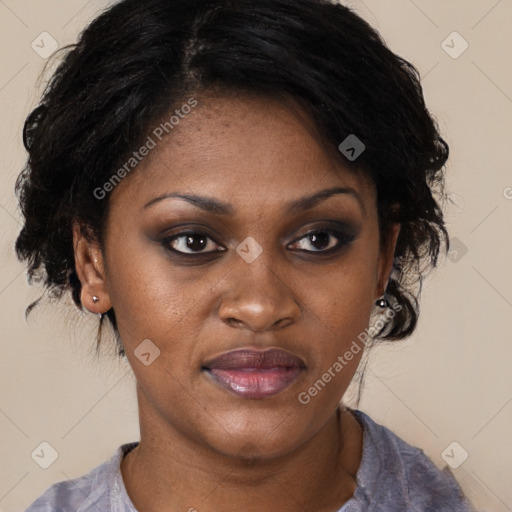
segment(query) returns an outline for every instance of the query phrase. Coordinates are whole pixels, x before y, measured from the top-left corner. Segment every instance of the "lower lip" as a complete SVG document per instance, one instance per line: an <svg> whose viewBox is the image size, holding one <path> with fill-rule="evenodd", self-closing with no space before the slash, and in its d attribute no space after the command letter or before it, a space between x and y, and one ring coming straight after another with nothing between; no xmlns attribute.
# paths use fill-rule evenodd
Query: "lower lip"
<svg viewBox="0 0 512 512"><path fill-rule="evenodd" d="M237 395L245 398L256 399L264 398L273 396L281 392L297 379L303 369L296 367L290 368L278 367L277 368L261 369L252 368L248 369L229 370L209 369L208 372L213 378L214 382Z"/></svg>

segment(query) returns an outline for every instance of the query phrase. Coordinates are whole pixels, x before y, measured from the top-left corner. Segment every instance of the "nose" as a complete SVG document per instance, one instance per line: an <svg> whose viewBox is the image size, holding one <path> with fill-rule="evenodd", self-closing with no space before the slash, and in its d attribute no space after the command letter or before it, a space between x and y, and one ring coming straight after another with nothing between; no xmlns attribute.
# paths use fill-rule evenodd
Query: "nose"
<svg viewBox="0 0 512 512"><path fill-rule="evenodd" d="M299 319L301 311L283 271L279 271L275 262L264 257L265 251L252 263L248 263L241 259L234 263L235 267L228 273L229 289L223 297L219 310L219 315L222 321L235 328L247 329L255 332L281 329L295 322Z"/></svg>

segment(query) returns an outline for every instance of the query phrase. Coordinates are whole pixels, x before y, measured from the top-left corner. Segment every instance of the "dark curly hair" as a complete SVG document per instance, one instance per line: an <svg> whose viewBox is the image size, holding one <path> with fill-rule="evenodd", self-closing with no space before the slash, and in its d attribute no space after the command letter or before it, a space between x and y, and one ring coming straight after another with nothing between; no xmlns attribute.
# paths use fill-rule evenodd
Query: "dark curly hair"
<svg viewBox="0 0 512 512"><path fill-rule="evenodd" d="M365 150L353 164L338 151L338 157L355 172L366 172L376 185L381 240L386 240L391 223L401 223L395 254L395 269L387 286L387 298L402 307L374 339L399 340L411 334L417 325L421 284L428 271L436 265L443 242L448 249L449 240L439 202L444 198L444 165L448 157L448 147L426 107L418 72L412 64L391 52L376 31L349 8L328 0L123 0L102 13L82 33L77 44L62 49L65 55L48 83L39 106L27 117L23 135L29 158L15 185L25 222L16 242L17 257L28 262L29 282L42 282L52 298L59 298L68 290L79 308L81 286L75 268L71 228L76 222L87 236L103 244L109 201L97 199L94 190L102 186L163 118L162 114L175 110L188 98L212 91L254 94L270 98L289 97L302 106L330 147L335 148L350 134L354 134L365 144ZM113 308L106 313L116 335L120 356L124 353ZM102 315L98 335L98 344L101 336Z"/></svg>

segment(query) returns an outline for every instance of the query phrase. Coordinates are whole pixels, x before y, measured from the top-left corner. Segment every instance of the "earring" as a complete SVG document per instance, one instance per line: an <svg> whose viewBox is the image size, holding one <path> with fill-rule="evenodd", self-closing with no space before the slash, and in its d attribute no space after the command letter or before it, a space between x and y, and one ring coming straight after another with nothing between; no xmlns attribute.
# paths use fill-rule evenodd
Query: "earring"
<svg viewBox="0 0 512 512"><path fill-rule="evenodd" d="M383 297L378 299L375 303L375 305L381 308L384 308L389 307L389 303L384 294Z"/></svg>
<svg viewBox="0 0 512 512"><path fill-rule="evenodd" d="M96 296L93 296L92 299L93 302L95 303L99 302L100 298Z"/></svg>

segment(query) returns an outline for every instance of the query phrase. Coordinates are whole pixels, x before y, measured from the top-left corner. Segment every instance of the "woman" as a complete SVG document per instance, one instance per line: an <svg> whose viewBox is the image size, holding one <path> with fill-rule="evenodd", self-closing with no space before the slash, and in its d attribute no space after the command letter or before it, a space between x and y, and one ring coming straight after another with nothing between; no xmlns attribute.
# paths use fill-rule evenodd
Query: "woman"
<svg viewBox="0 0 512 512"><path fill-rule="evenodd" d="M360 411L343 406L342 398L364 355L375 340L399 340L411 335L417 322L420 283L449 240L438 201L442 197L443 169L449 152L425 106L416 69L390 51L371 27L347 8L324 0L148 1L123 0L94 20L58 68L39 106L27 119L23 136L30 158L16 185L26 221L16 243L17 254L29 264L29 276L40 280L57 297L69 291L78 306L100 316L99 343L104 320L114 327L120 356L128 359L136 378L141 440L119 447L113 458L81 478L56 484L30 506L28 511L322 511L467 511L471 508L453 477L438 470L427 456Z"/></svg>

